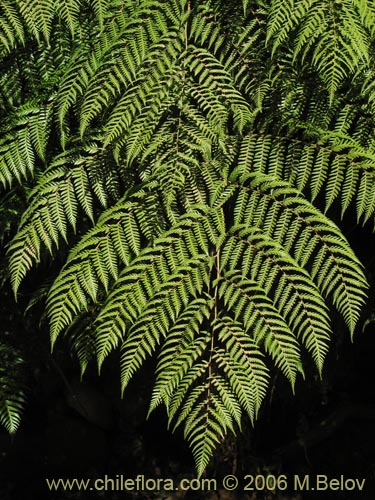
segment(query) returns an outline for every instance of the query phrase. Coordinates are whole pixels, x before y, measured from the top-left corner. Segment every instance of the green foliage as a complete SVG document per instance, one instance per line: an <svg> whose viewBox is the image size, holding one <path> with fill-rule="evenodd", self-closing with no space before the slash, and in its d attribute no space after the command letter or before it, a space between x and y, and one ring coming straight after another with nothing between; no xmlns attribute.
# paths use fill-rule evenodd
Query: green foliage
<svg viewBox="0 0 375 500"><path fill-rule="evenodd" d="M371 1L365 0L345 0L338 2L324 0L320 1L300 0L296 2L292 1L273 0L270 7L267 38L272 44L272 50L274 54L283 44L292 42L292 52L294 60L310 58L313 68L325 82L332 101L336 91L345 78L348 72L353 73L361 66L369 62L369 53L371 40L375 27L375 10Z"/></svg>
<svg viewBox="0 0 375 500"><path fill-rule="evenodd" d="M36 268L48 273L50 285L43 287L52 345L63 335L68 338L84 372L93 359L100 368L112 351L119 351L122 392L149 356L158 356L150 412L163 403L173 428L183 425L196 461L198 473L202 474L214 451L228 432L237 432L246 416L253 424L260 411L272 373L278 369L294 387L298 376L306 370L306 352L321 376L331 336L330 311L336 307L353 336L366 296L367 284L364 270L343 233L342 218L356 212L358 223L373 219L375 208L374 74L372 45L374 41L375 13L370 1L248 1L238 2L167 0L95 0L43 1L5 0L0 7L0 119L0 175L3 212L13 192L22 191L25 207L18 219L15 235L4 232L8 247L7 269L15 296L22 292L30 272ZM18 424L24 394L17 393L0 411L0 420L12 433ZM40 296L36 289L31 304Z"/></svg>
<svg viewBox="0 0 375 500"><path fill-rule="evenodd" d="M8 343L2 342L0 346L0 422L10 434L14 434L20 425L22 415L25 404L25 386L24 361L15 348Z"/></svg>

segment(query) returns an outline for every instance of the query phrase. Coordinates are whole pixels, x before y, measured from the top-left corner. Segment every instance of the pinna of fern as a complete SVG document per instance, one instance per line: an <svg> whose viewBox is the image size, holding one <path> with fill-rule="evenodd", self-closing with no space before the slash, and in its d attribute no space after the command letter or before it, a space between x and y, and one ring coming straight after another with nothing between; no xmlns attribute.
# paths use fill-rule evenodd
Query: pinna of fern
<svg viewBox="0 0 375 500"><path fill-rule="evenodd" d="M17 430L21 422L21 418L26 402L26 396L27 390L26 383L25 362L17 349L8 342L1 342L0 347L0 358L1 362L0 377L0 422L10 434L14 434Z"/></svg>

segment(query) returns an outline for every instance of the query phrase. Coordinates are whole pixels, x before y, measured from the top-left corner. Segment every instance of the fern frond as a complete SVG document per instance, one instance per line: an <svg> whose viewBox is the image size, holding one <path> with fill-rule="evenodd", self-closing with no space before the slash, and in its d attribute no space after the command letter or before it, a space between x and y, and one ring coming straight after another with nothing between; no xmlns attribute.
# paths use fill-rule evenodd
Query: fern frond
<svg viewBox="0 0 375 500"><path fill-rule="evenodd" d="M109 7L110 2L108 1L110 0L88 0L94 12L99 23L99 24L101 28L104 24Z"/></svg>
<svg viewBox="0 0 375 500"><path fill-rule="evenodd" d="M363 218L364 222L370 218L374 212L371 190L374 183L375 175L374 167L375 157L372 149L366 148L347 134L341 132L317 130L320 135L319 143L291 139L287 137L274 137L270 135L254 134L245 137L242 141L238 157L239 167L243 172L249 172L255 171L268 174L286 181L301 191L313 202L321 193L325 198L326 213L336 200L340 200L342 217L355 199L358 219ZM351 126L345 123L341 122L342 127ZM341 126L339 121L334 128Z"/></svg>
<svg viewBox="0 0 375 500"><path fill-rule="evenodd" d="M107 339L113 335L122 338L130 325L137 325L138 317L142 314L143 308L147 314L147 304L159 290L163 289L163 284L176 275L181 274L179 285L175 284L176 289L171 296L166 306L172 318L176 315L175 308L197 295L208 282L207 270L212 264L212 259L204 249L206 242L198 239L200 234L200 223L202 214L191 214L187 217L182 217L178 225L155 240L153 246L141 252L124 271L121 275L97 319L97 330L98 342L102 345L107 345ZM108 352L103 348L103 355L100 354L99 363L103 361Z"/></svg>
<svg viewBox="0 0 375 500"><path fill-rule="evenodd" d="M223 402L213 396L210 381L193 389L185 405L182 409L182 414L186 420L185 427L185 437L188 441L192 451L196 464L198 476L202 474L208 464L213 451L224 437L227 429L226 420L231 422L230 413L226 411L226 408ZM223 414L226 414L227 419L223 419ZM180 417L179 421L184 421Z"/></svg>
<svg viewBox="0 0 375 500"><path fill-rule="evenodd" d="M113 171L108 178L104 176L105 168L102 163L103 159L96 146L87 146L85 154L74 150L64 153L56 157L50 166L40 178L35 188L31 191L29 205L23 216L17 232L9 247L11 276L13 289L16 294L24 277L34 264L40 261L40 250L45 246L52 255L54 248L59 248L61 239L67 240L69 227L75 230L80 208L94 222L93 208L95 195L104 206L112 195L110 186L106 187L109 179L114 177Z"/></svg>
<svg viewBox="0 0 375 500"><path fill-rule="evenodd" d="M148 56L139 71L134 75L134 82L124 93L109 117L105 126L105 145L114 142L127 132L137 114L143 111L145 117L147 115L147 111L152 110L154 105L159 109L162 102L168 95L168 88L173 81L174 67L178 53L181 49L180 33L177 31L169 34L150 47L148 52Z"/></svg>
<svg viewBox="0 0 375 500"><path fill-rule="evenodd" d="M88 83L81 110L81 134L83 134L89 124L102 110L107 108L115 98L120 98L125 93L129 96L141 98L143 91L146 95L155 84L176 59L181 51L181 43L179 31L175 28L167 29L168 18L163 13L161 22L160 5L148 3L146 6L141 6L133 12L125 27L100 51L96 55L96 63L93 74ZM140 111L147 99L145 98L140 101L134 103L135 109L130 106L131 112ZM131 122L124 116L124 124ZM113 120L119 119L118 115L114 114Z"/></svg>
<svg viewBox="0 0 375 500"><path fill-rule="evenodd" d="M250 124L253 118L252 110L247 101L236 88L230 74L225 69L221 63L207 50L192 46L187 54L186 63L189 70L198 82L199 88L208 90L212 93L222 96L223 100L233 113L234 124L238 129L240 133Z"/></svg>
<svg viewBox="0 0 375 500"><path fill-rule="evenodd" d="M3 0L0 6L0 43L4 46L6 51L9 53L16 44L18 40L23 44L25 41L25 34L24 27L20 13L14 1L10 0Z"/></svg>
<svg viewBox="0 0 375 500"><path fill-rule="evenodd" d="M220 317L215 324L215 330L218 329L218 338L223 344L225 349L215 354L218 365L223 368L233 392L241 405L246 411L253 424L267 391L269 376L269 371L264 361L264 357L257 344L250 334L245 333L240 323L235 321L229 317Z"/></svg>
<svg viewBox="0 0 375 500"><path fill-rule="evenodd" d="M293 387L295 382L295 378L301 364L299 346L292 332L289 328L282 316L273 305L271 300L267 297L262 289L256 285L255 281L248 281L236 283L224 280L219 289L219 294L223 297L224 303L228 311L233 313L236 319L241 318L245 330L254 340L257 343L264 346L269 355L273 358L276 364L283 372Z"/></svg>
<svg viewBox="0 0 375 500"><path fill-rule="evenodd" d="M206 259L201 259L194 262L186 262L186 266L178 270L167 279L161 289L148 304L145 310L130 328L127 336L121 347L121 386L124 391L133 374L142 364L147 355L151 355L156 347L165 336L180 313L181 309L189 303L190 297L199 294L202 290L202 282L207 280L207 264Z"/></svg>
<svg viewBox="0 0 375 500"><path fill-rule="evenodd" d="M55 8L57 14L65 23L68 27L70 31L72 36L74 37L79 26L80 0L56 0Z"/></svg>
<svg viewBox="0 0 375 500"><path fill-rule="evenodd" d="M150 405L149 413L151 413L162 400L167 407L171 396L180 383L187 371L203 353L207 345L209 337L201 337L200 332L203 321L208 318L213 306L213 301L211 297L203 298L204 297L192 300L178 318L172 328L170 328L166 339L160 351L158 366L156 370L157 376Z"/></svg>
<svg viewBox="0 0 375 500"><path fill-rule="evenodd" d="M0 396L0 422L10 434L14 434L17 430L21 422L22 415L26 402L25 396L23 392L18 392L18 393L7 396L9 397Z"/></svg>
<svg viewBox="0 0 375 500"><path fill-rule="evenodd" d="M34 174L36 160L35 153L44 161L46 146L48 139L51 114L51 105L38 107L32 99L31 101L17 109L13 116L10 116L9 125L3 128L3 135L0 140L0 181L4 187L11 187L16 179L20 184L26 179Z"/></svg>
<svg viewBox="0 0 375 500"><path fill-rule="evenodd" d="M301 266L306 267L322 292L326 295L331 294L334 302L338 309L342 313L349 328L352 333L358 319L360 310L366 296L367 282L360 263L342 233L335 224L301 196L300 192L289 187L287 183L273 179L269 176L262 176L251 174L248 177L250 191L242 190L238 198L235 223L259 227L277 242L283 245Z"/></svg>
<svg viewBox="0 0 375 500"><path fill-rule="evenodd" d="M294 40L293 58L295 59L301 56L303 61L309 54L313 66L326 83L331 101L340 85L349 73L353 74L360 65L368 61L369 57L369 40L368 29L373 30L375 24L370 14L371 10L370 3L366 1L360 1L345 0L339 3L323 0L316 2L309 0L299 0L298 2L273 0L271 4L267 37L272 43L273 53L294 34Z"/></svg>
<svg viewBox="0 0 375 500"><path fill-rule="evenodd" d="M118 270L120 263L128 265L134 256L140 252L140 243L141 233L151 239L157 235L163 225L157 213L151 213L147 204L147 197L154 198L154 194L150 192L149 194L140 192L129 198L126 197L113 207L102 214L95 227L87 233L72 251L63 269L51 289L48 300L47 307L51 312L52 327L51 332L52 343L61 330L68 325L75 315L87 306L87 301L85 293L95 302L98 297L99 286L108 291L110 282L118 278Z"/></svg>
<svg viewBox="0 0 375 500"><path fill-rule="evenodd" d="M10 434L14 434L19 427L26 402L25 385L25 375L23 372L25 363L16 349L7 343L0 342L0 358L1 362L0 373L0 422Z"/></svg>
<svg viewBox="0 0 375 500"><path fill-rule="evenodd" d="M17 0L21 14L26 24L30 31L36 38L39 42L42 35L48 44L49 42L55 10L54 2L47 0Z"/></svg>

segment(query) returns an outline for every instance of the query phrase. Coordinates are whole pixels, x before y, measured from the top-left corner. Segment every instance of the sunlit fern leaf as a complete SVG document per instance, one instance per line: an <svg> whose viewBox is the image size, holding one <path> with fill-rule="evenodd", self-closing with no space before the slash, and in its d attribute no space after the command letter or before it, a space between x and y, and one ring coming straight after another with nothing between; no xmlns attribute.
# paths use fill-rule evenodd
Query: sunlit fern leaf
<svg viewBox="0 0 375 500"><path fill-rule="evenodd" d="M71 170L71 176L75 193L76 193L77 199L80 205L89 217L93 223L94 222L93 207L93 200L92 195L90 191L89 184L89 180L83 158L77 162L78 166Z"/></svg>
<svg viewBox="0 0 375 500"><path fill-rule="evenodd" d="M9 265L12 287L15 293L16 293L22 281L34 263L39 262L40 256L40 235L37 234L35 227L28 231L27 232L27 236L12 240L12 259Z"/></svg>
<svg viewBox="0 0 375 500"><path fill-rule="evenodd" d="M66 240L68 223L75 225L77 213L77 205L76 194L71 190L64 171L58 170L53 173L56 181L54 179L40 189L37 196L26 211L21 225L9 248L10 260L10 267L12 271L12 283L15 294L18 289L24 276L27 272L40 258L40 251L42 244L52 252L52 244L58 247L60 236ZM67 205L68 211L64 211Z"/></svg>
<svg viewBox="0 0 375 500"><path fill-rule="evenodd" d="M287 324L281 315L274 306L271 300L265 295L263 290L255 284L255 282L247 281L239 282L237 286L230 286L224 278L219 294L222 294L225 306L229 312L233 312L237 320L241 319L244 327L245 331L249 332L256 343L262 345L274 360L276 365L281 369L293 387L294 386L296 375L301 364L299 346ZM268 312L264 316L264 311Z"/></svg>
<svg viewBox="0 0 375 500"><path fill-rule="evenodd" d="M213 302L212 298L208 296L195 299L190 302L169 331L160 352L158 366L156 370L157 376L151 400L150 408L149 412L153 411L162 400L168 408L170 396L179 384L185 373L202 354L207 344L207 339L204 337L200 337L200 332L203 321L208 318L213 306Z"/></svg>
<svg viewBox="0 0 375 500"><path fill-rule="evenodd" d="M225 351L221 353L221 357L227 357L226 365L228 370L234 370L236 373L232 380L229 374L228 377L234 393L237 395L239 403L245 409L251 420L254 423L262 402L265 397L268 385L269 376L268 369L264 362L264 357L258 346L254 341L250 334L246 334L243 329L241 323L234 320L230 316L219 317L214 327L219 331L218 337L225 347Z"/></svg>
<svg viewBox="0 0 375 500"><path fill-rule="evenodd" d="M207 88L223 98L223 102L226 102L230 107L234 117L234 123L240 132L252 121L252 111L247 101L236 88L233 84L231 76L217 59L213 57L210 52L202 48L191 47L186 59L186 63L191 73L198 82L200 88Z"/></svg>
<svg viewBox="0 0 375 500"><path fill-rule="evenodd" d="M171 275L147 306L129 329L128 335L122 345L121 366L121 385L124 390L135 371L141 366L144 359L154 351L156 347L165 336L180 313L182 308L186 306L190 298L202 291L202 283L207 273L207 263L205 258L192 262L187 262L185 268L177 269L176 273Z"/></svg>
<svg viewBox="0 0 375 500"><path fill-rule="evenodd" d="M103 206L112 195L109 179L102 171L101 158L96 149L92 148L87 156L81 156L77 153L68 153L56 158L40 179L38 184L30 194L29 208L24 212L18 231L9 247L10 263L14 277L13 285L16 292L26 272L40 259L39 249L44 246L51 252L59 247L61 239L67 240L69 228L75 229L80 209L86 213L93 222L93 211L94 195ZM32 246L36 248L36 252L30 252L30 243L26 242L32 242ZM116 175L114 171L111 176L116 181ZM20 249L24 247L24 255Z"/></svg>
<svg viewBox="0 0 375 500"><path fill-rule="evenodd" d="M5 48L5 50L9 52L14 45L19 41L24 44L25 36L24 27L20 13L14 1L10 0L3 0L0 6L0 42Z"/></svg>
<svg viewBox="0 0 375 500"><path fill-rule="evenodd" d="M47 42L49 42L55 10L54 1L46 0L17 0L18 5L22 16L27 26L31 32L37 39L39 42L41 35Z"/></svg>
<svg viewBox="0 0 375 500"><path fill-rule="evenodd" d="M49 138L51 131L52 114L53 108L53 104L52 100L48 103L43 103L39 108L38 112L31 116L28 122L28 126L31 142L38 156L44 161L46 161L46 151Z"/></svg>
<svg viewBox="0 0 375 500"><path fill-rule="evenodd" d="M166 120L158 132L154 132L143 158L147 158L150 163L150 175L155 176L160 179L163 188L162 195L167 205L170 207L175 200L176 194L181 192L185 188L187 178L192 178L191 172L202 168L199 159L203 149L209 157L211 146L210 139L201 134L185 117L182 109L175 119ZM198 198L193 201L197 203L204 200Z"/></svg>
<svg viewBox="0 0 375 500"><path fill-rule="evenodd" d="M180 425L184 422L184 434L192 450L193 455L195 459L198 476L202 475L209 462L214 449L223 441L228 430L233 431L235 420L239 418L240 412L235 400L232 396L231 391L224 380L224 388L221 383L223 379L214 372L210 373L209 364L205 366L205 377L206 381L192 388L190 393L181 409L180 416L177 421L176 426ZM233 416L233 409L235 413Z"/></svg>
<svg viewBox="0 0 375 500"><path fill-rule="evenodd" d="M147 59L137 73L131 86L129 86L118 101L105 126L105 144L113 143L125 136L132 126L136 117L140 117L140 125L147 122L148 115L155 116L159 115L158 111L161 107L163 102L169 95L169 88L173 82L174 76L174 67L178 51L181 43L178 31L164 37L157 43L150 46ZM128 161L133 161L138 150L130 136L130 143L131 149L128 155Z"/></svg>
<svg viewBox="0 0 375 500"><path fill-rule="evenodd" d="M239 227L233 231L233 235L225 244L222 251L222 266L227 261L226 266L233 270L224 276L219 289L231 307L235 306L236 316L242 316L246 321L254 316L254 302L245 303L253 292L258 300L263 296L266 303L271 299L286 323L302 340L311 352L320 372L326 353L331 331L327 307L318 289L309 276L284 249L258 230L247 229L246 227ZM244 279L243 275L250 275L253 281ZM242 266L246 262L246 269ZM241 274L238 270L242 267Z"/></svg>
<svg viewBox="0 0 375 500"><path fill-rule="evenodd" d="M178 56L181 49L181 42L178 30L173 29L165 36L163 24L157 25L160 13L159 5L142 6L133 13L133 17L128 22L128 26L120 33L96 55L96 64L92 66L93 75L87 82L87 88L83 100L81 111L81 122L80 129L82 134L94 118L100 114L101 110L106 109L114 99L119 98L128 90L128 97L139 98L135 92L131 90L131 85L135 84L140 91L139 85L144 81L145 94L148 92L147 86L161 77L163 73ZM150 30L153 23L159 31L157 41L151 38ZM122 124L125 130L125 123L131 124L125 115ZM134 104L139 111L139 101ZM114 120L119 119L119 115L114 115Z"/></svg>
<svg viewBox="0 0 375 500"><path fill-rule="evenodd" d="M164 287L163 279L167 290L164 294L167 310L173 319L181 305L198 292L208 280L207 266L211 266L211 258L203 254L199 255L198 251L199 245L190 249L185 247L184 239L190 240L189 233L194 239L194 229L199 225L192 220L182 218L181 223L185 228L184 233L175 230L155 240L154 245L146 251L141 252L122 273L97 319L98 342L102 346L107 345L106 337L115 334L122 338L128 328L137 324L137 318L142 314L143 308L147 314L147 303ZM172 295L167 295L169 281L176 273L181 277L177 282L173 281L175 289L171 291ZM101 347L98 353L100 365L105 357L101 353L105 353L107 349ZM132 356L129 362L133 361ZM128 354L125 355L128 360Z"/></svg>
<svg viewBox="0 0 375 500"><path fill-rule="evenodd" d="M85 0L89 2L96 16L100 26L102 27L104 24L107 12L108 12L109 4L110 4L109 0Z"/></svg>
<svg viewBox="0 0 375 500"><path fill-rule="evenodd" d="M97 301L98 287L102 287L108 292L109 284L118 278L120 263L127 265L131 262L132 258L140 252L141 229L145 231L144 234L151 238L157 236L160 220L157 213L149 214L147 223L143 215L147 209L147 193L139 194L124 200L102 214L95 227L86 234L72 251L64 268L51 288L47 305L50 312L53 326L51 331L52 339L56 338L60 331L72 321L76 313L85 309L87 305L87 300L81 292L82 288L87 291L93 301ZM74 304L74 309L67 304ZM63 306L66 301L68 309ZM140 222L136 219L139 214ZM154 197L151 191L149 196Z"/></svg>
<svg viewBox="0 0 375 500"><path fill-rule="evenodd" d="M369 185L373 186L375 157L372 149L362 147L359 143L346 134L338 135L334 132L326 131L320 131L323 135L318 142L305 144L300 140L296 140L285 137L273 137L269 135L257 134L252 134L243 138L238 158L241 170L249 173L254 170L284 179L301 191L313 202L318 195L324 193L325 197L325 212L329 209L335 200L339 199L342 207L342 215L346 212L355 196L357 196L357 213L360 218L365 211L360 206L366 206L366 200L362 199L362 192L359 188L359 180L364 176L368 181ZM370 203L366 208L367 218L372 214L374 209Z"/></svg>
<svg viewBox="0 0 375 500"><path fill-rule="evenodd" d="M13 185L15 179L20 183L34 174L36 156L35 152L43 159L47 140L49 132L48 127L50 123L49 118L48 107L38 107L32 99L30 102L18 108L10 118L8 124L5 123L2 130L3 134L0 140L0 180L4 187Z"/></svg>
<svg viewBox="0 0 375 500"><path fill-rule="evenodd" d="M375 209L375 171L371 169L370 171L364 173L361 178L359 185L357 201L357 214L358 220L363 217L363 221L366 222L373 213Z"/></svg>
<svg viewBox="0 0 375 500"><path fill-rule="evenodd" d="M56 12L66 24L70 31L73 37L74 37L79 28L79 23L80 1L74 0L56 0Z"/></svg>
<svg viewBox="0 0 375 500"><path fill-rule="evenodd" d="M248 7L250 0L244 0L242 1L244 14L246 15Z"/></svg>
<svg viewBox="0 0 375 500"><path fill-rule="evenodd" d="M241 223L262 228L268 235L284 246L291 255L297 262L308 270L323 294L332 294L333 300L338 309L343 315L351 331L358 319L359 313L366 296L367 283L360 263L338 227L311 204L296 190L290 188L288 184L268 176L262 176L251 174L247 177L250 182L249 189L240 190L237 203L238 207L235 223ZM292 219L282 217L287 213L291 214Z"/></svg>
<svg viewBox="0 0 375 500"><path fill-rule="evenodd" d="M374 30L375 22L370 14L371 10L370 2L345 0L339 4L325 0L314 2L310 0L298 0L298 2L273 0L271 4L267 38L272 44L273 53L288 39L292 33L295 35L293 53L294 58L310 56L313 65L326 83L332 101L336 91L349 72L353 74L358 67L369 59L369 42L368 29Z"/></svg>
<svg viewBox="0 0 375 500"><path fill-rule="evenodd" d="M95 66L95 59L90 57L90 48L87 44L79 48L73 55L68 66L65 71L59 83L59 88L56 97L56 102L61 132L64 131L65 120L70 109L82 95L86 87L87 87L90 75L94 72Z"/></svg>

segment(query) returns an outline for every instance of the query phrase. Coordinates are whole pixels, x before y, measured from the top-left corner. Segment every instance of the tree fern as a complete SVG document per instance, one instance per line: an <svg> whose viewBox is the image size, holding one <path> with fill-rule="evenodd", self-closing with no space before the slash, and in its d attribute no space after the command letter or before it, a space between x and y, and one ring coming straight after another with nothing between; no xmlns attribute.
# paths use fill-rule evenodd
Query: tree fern
<svg viewBox="0 0 375 500"><path fill-rule="evenodd" d="M271 374L279 370L294 388L300 374L304 375L306 351L321 377L331 337L331 309L338 309L353 336L367 293L366 273L343 233L342 219L353 212L361 224L373 220L375 208L374 92L373 53L375 11L368 0L313 1L191 2L183 0L91 0L47 1L4 0L0 7L0 119L0 176L3 213L9 213L15 196L23 209L1 233L8 255L4 271L16 296L33 287L27 276L35 268L48 273L48 284L43 289L52 348L61 336L78 358L82 375L92 361L100 368L113 351L119 351L122 393L149 356L158 358L149 412L164 404L172 428L182 425L196 461L198 474L202 474L215 450L229 432L237 433L246 417L254 424L266 396ZM12 433L17 427L25 398L21 389L11 397L4 388L0 420ZM30 305L40 297L36 289Z"/></svg>

